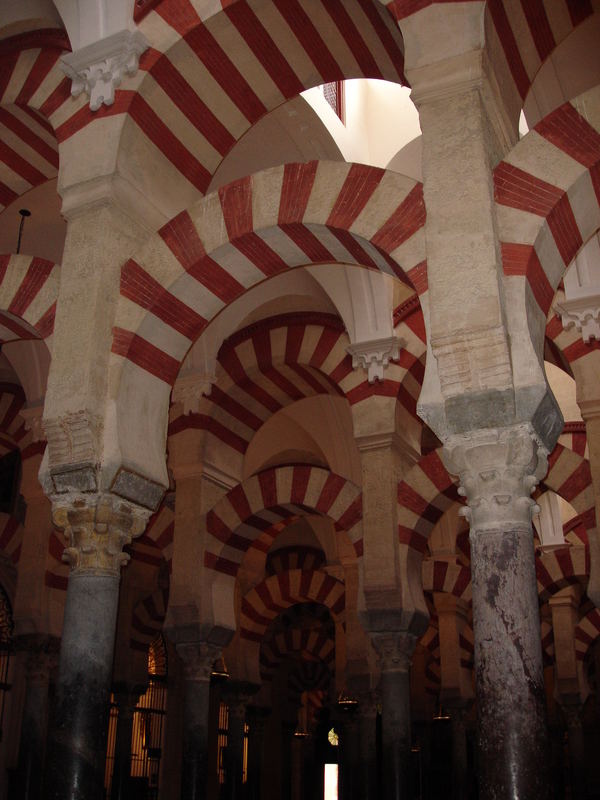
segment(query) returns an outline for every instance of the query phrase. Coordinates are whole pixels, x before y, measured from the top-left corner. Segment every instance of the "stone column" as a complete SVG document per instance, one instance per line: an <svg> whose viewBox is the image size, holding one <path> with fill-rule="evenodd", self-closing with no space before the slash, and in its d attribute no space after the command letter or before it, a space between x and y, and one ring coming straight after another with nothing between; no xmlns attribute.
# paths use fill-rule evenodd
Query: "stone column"
<svg viewBox="0 0 600 800"><path fill-rule="evenodd" d="M585 740L582 722L582 705L564 705L563 710L567 725L570 766L571 792L572 798L579 800L586 800L587 796Z"/></svg>
<svg viewBox="0 0 600 800"><path fill-rule="evenodd" d="M339 793L339 800L363 800L358 783L359 777L359 723L356 706L339 712L341 734L340 739L340 760L338 777Z"/></svg>
<svg viewBox="0 0 600 800"><path fill-rule="evenodd" d="M141 687L134 687L120 686L114 692L115 701L118 709L114 756L113 771L111 786L111 800L128 800L131 790L130 782L131 770L131 751L134 714L137 702L143 691Z"/></svg>
<svg viewBox="0 0 600 800"><path fill-rule="evenodd" d="M185 685L184 694L184 715L183 752L181 774L181 800L205 800L208 769L208 759L210 678L213 664L220 654L220 648L205 642L177 643L177 651L183 664Z"/></svg>
<svg viewBox="0 0 600 800"><path fill-rule="evenodd" d="M456 707L450 708L452 732L452 796L453 800L465 800L468 796L468 788L467 784L468 772L468 761L466 728L465 724L466 710L463 708Z"/></svg>
<svg viewBox="0 0 600 800"><path fill-rule="evenodd" d="M250 706L247 710L249 725L248 772L248 789L247 794L248 800L260 800L261 790L261 779L263 760L263 754L265 723L271 709L254 706Z"/></svg>
<svg viewBox="0 0 600 800"><path fill-rule="evenodd" d="M488 800L515 798L545 798L549 797L545 702L539 616L531 517L535 504L529 495L547 468L546 456L525 424L499 430L489 429L451 437L445 448L446 463L451 472L460 475L460 492L467 497L468 507L464 513L470 523L476 685L478 710L478 760L480 795Z"/></svg>
<svg viewBox="0 0 600 800"><path fill-rule="evenodd" d="M16 648L23 655L26 687L22 718L17 769L11 787L17 797L27 800L39 800L42 796L48 716L48 694L51 670L57 665L58 641L44 637L23 637L16 642Z"/></svg>
<svg viewBox="0 0 600 800"><path fill-rule="evenodd" d="M292 792L293 772L292 745L297 722L282 720L282 733L281 752L282 758L281 781L281 800L291 800Z"/></svg>
<svg viewBox="0 0 600 800"><path fill-rule="evenodd" d="M358 796L364 800L377 800L377 750L376 735L377 699L374 692L364 692L359 695L359 705L357 711L359 735L358 777L357 781L358 789Z"/></svg>
<svg viewBox="0 0 600 800"><path fill-rule="evenodd" d="M54 521L64 529L68 545L63 556L70 564L71 569L66 600L52 731L48 749L46 791L47 800L100 800L104 795L104 770L115 631L119 591L120 568L129 559L121 548L144 530L148 513L114 496L104 495L100 497L74 497L70 503L54 507Z"/></svg>
<svg viewBox="0 0 600 800"><path fill-rule="evenodd" d="M384 800L404 800L410 797L410 758L411 736L410 697L409 670L412 656L416 643L416 638L410 634L396 632L372 634L373 643L380 659L380 691L382 707L382 752Z"/></svg>

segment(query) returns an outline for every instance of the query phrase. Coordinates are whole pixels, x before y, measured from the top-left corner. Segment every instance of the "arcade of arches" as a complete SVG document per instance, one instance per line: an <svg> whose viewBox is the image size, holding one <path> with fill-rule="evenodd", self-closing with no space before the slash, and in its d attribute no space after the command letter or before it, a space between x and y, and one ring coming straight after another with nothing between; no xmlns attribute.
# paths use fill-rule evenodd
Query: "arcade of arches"
<svg viewBox="0 0 600 800"><path fill-rule="evenodd" d="M13 799L379 800L600 798L600 433L600 2L590 0L3 0L0 27L0 797ZM324 780L337 770L337 788L328 793Z"/></svg>

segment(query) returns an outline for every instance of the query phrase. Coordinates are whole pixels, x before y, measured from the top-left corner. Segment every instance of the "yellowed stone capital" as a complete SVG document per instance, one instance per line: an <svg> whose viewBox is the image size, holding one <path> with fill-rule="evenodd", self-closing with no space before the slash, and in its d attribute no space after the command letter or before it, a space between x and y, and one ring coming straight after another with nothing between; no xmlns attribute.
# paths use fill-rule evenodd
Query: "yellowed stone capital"
<svg viewBox="0 0 600 800"><path fill-rule="evenodd" d="M56 502L53 508L53 521L58 527L63 529L67 544L62 559L70 564L72 575L85 574L119 576L121 567L130 559L121 549L142 533L145 528L150 512L135 506L111 495L77 496L66 503Z"/></svg>

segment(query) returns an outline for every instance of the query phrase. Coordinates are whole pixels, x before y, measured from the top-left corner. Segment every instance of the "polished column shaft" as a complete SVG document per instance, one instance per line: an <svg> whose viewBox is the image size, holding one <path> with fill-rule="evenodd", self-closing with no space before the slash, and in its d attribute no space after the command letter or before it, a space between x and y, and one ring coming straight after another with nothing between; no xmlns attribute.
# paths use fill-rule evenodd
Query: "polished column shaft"
<svg viewBox="0 0 600 800"><path fill-rule="evenodd" d="M383 788L385 800L405 800L410 797L410 758L411 736L409 666L416 641L412 635L404 633L372 634L373 641L380 658L381 675L380 682L380 691L382 707L382 742Z"/></svg>
<svg viewBox="0 0 600 800"><path fill-rule="evenodd" d="M59 665L59 672L48 752L45 796L50 800L99 800L104 797L104 771L115 633L119 594L120 568L129 558L121 548L144 530L149 513L110 495L76 497L66 506L55 506L53 512L55 524L64 529L67 545L63 557L70 562L71 569L67 591Z"/></svg>
<svg viewBox="0 0 600 800"><path fill-rule="evenodd" d="M47 797L53 800L94 800L103 798L104 769L114 640L118 599L119 577L103 575L72 574L69 580L66 603L52 734L49 744L47 775L48 782Z"/></svg>
<svg viewBox="0 0 600 800"><path fill-rule="evenodd" d="M181 800L205 800L207 793L210 683L211 667L220 653L219 649L204 642L177 643L177 651L183 663L185 685L184 694L183 747L181 781Z"/></svg>
<svg viewBox="0 0 600 800"><path fill-rule="evenodd" d="M549 795L545 698L531 514L536 507L529 495L547 468L547 462L528 426L519 425L508 428L474 432L467 437L457 436L451 446L446 445L445 457L451 471L461 476L461 491L469 499L466 514L470 527L474 644L478 721L478 763L480 795L488 800L545 800Z"/></svg>

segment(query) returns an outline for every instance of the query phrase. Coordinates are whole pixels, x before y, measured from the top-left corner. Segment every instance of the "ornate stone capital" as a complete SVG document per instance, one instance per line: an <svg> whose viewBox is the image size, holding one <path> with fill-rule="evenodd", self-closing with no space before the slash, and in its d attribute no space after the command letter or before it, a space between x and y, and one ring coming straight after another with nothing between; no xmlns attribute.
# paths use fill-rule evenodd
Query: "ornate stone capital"
<svg viewBox="0 0 600 800"><path fill-rule="evenodd" d="M459 475L461 484L458 492L467 498L468 507L460 511L474 530L492 530L509 527L530 525L532 514L539 512L539 508L530 496L534 488L547 471L547 453L526 423L507 428L482 430L450 437L444 447L443 458L449 472Z"/></svg>
<svg viewBox="0 0 600 800"><path fill-rule="evenodd" d="M198 413L200 409L200 403L202 396L206 396L210 395L213 385L217 380L215 374L193 374L184 377L178 378L174 385L172 395L173 402L183 404L183 408L184 414Z"/></svg>
<svg viewBox="0 0 600 800"><path fill-rule="evenodd" d="M140 55L150 46L140 31L122 30L62 57L62 69L72 81L71 93L75 98L85 91L90 97L89 107L93 111L98 110L102 104L109 106L114 103L115 91L125 74L132 76L137 72Z"/></svg>
<svg viewBox="0 0 600 800"><path fill-rule="evenodd" d="M387 672L396 671L407 672L410 667L417 639L412 634L395 632L381 632L371 634L373 644L378 656L381 672Z"/></svg>
<svg viewBox="0 0 600 800"><path fill-rule="evenodd" d="M211 673L215 662L221 654L222 648L216 645L203 641L195 642L181 642L176 645L177 652L181 660L183 667L185 679L189 681L204 682L210 681Z"/></svg>
<svg viewBox="0 0 600 800"><path fill-rule="evenodd" d="M555 310L561 317L564 329L575 326L582 335L584 342L589 343L592 338L600 342L600 294L571 299L565 299L555 305Z"/></svg>
<svg viewBox="0 0 600 800"><path fill-rule="evenodd" d="M377 380L384 381L384 370L389 364L390 360L398 359L400 346L397 337L392 336L387 338L371 340L352 344L347 347L347 351L352 357L352 364L353 368L361 367L367 370L369 383L373 383Z"/></svg>
<svg viewBox="0 0 600 800"><path fill-rule="evenodd" d="M70 564L72 575L85 574L119 576L121 567L130 559L121 549L142 533L145 528L150 512L139 508L111 495L76 497L70 502L63 504L56 501L53 507L53 521L58 527L63 529L67 544L62 559Z"/></svg>

